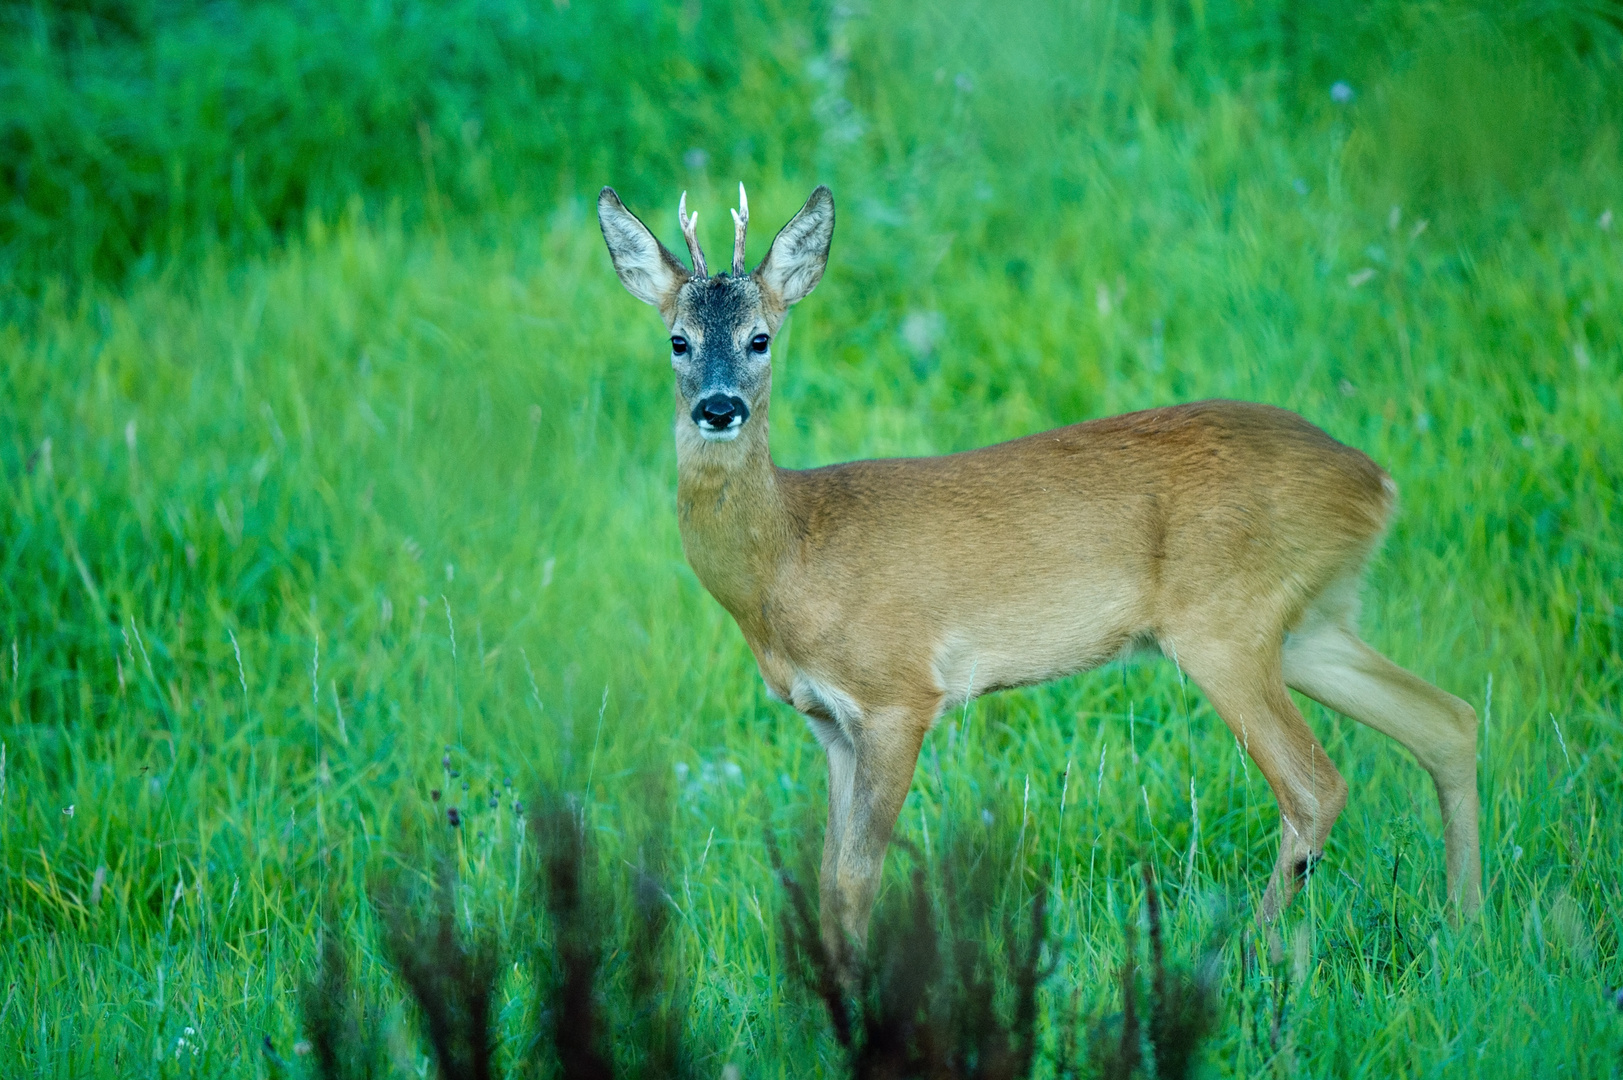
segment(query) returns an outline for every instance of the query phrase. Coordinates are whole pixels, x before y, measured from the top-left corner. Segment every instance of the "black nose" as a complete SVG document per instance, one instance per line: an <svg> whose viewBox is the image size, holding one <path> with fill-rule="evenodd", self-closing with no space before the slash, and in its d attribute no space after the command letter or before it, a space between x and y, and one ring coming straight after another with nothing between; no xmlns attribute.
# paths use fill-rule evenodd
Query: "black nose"
<svg viewBox="0 0 1623 1080"><path fill-rule="evenodd" d="M697 425L719 431L729 428L736 421L739 426L747 419L749 412L747 404L740 398L734 395L713 394L699 401L693 408L692 417Z"/></svg>

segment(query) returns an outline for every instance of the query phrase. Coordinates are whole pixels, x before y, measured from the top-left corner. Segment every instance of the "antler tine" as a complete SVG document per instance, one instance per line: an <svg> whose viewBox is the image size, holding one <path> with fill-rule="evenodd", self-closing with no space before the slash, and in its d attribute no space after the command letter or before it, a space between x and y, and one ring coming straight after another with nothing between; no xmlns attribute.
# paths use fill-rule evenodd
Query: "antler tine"
<svg viewBox="0 0 1623 1080"><path fill-rule="evenodd" d="M706 261L696 235L697 211L689 215L685 206L686 193L684 190L679 201L679 220L691 256L695 276L701 278L709 277Z"/></svg>
<svg viewBox="0 0 1623 1080"><path fill-rule="evenodd" d="M735 226L735 237L732 270L733 276L738 277L746 273L746 233L749 216L747 200L744 184L739 182L739 209L731 211Z"/></svg>

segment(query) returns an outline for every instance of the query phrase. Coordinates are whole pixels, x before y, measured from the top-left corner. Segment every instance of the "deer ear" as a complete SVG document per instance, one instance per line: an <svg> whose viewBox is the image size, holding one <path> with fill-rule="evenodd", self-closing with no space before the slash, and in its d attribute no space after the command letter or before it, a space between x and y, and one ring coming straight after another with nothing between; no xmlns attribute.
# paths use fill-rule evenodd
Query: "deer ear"
<svg viewBox="0 0 1623 1080"><path fill-rule="evenodd" d="M690 276L687 270L660 242L640 219L626 209L612 188L603 187L598 199L599 223L616 272L625 287L633 296L666 312L674 302L677 292Z"/></svg>
<svg viewBox="0 0 1623 1080"><path fill-rule="evenodd" d="M786 308L801 300L813 290L823 275L829 254L835 218L833 198L828 186L819 185L798 213L776 236L767 255L754 273L758 285Z"/></svg>

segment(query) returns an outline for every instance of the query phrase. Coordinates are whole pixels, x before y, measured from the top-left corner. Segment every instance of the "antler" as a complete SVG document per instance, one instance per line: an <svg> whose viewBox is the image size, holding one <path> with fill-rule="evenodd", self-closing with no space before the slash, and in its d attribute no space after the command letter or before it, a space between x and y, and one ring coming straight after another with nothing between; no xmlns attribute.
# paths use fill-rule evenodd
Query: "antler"
<svg viewBox="0 0 1623 1080"><path fill-rule="evenodd" d="M679 201L679 221L692 259L695 276L701 278L709 277L707 265L695 232L697 213L689 215L685 207L686 194L684 190Z"/></svg>
<svg viewBox="0 0 1623 1080"><path fill-rule="evenodd" d="M746 269L746 233L749 216L747 198L743 183L739 183L739 209L731 211L735 227L735 236L732 272L734 277L744 276Z"/></svg>

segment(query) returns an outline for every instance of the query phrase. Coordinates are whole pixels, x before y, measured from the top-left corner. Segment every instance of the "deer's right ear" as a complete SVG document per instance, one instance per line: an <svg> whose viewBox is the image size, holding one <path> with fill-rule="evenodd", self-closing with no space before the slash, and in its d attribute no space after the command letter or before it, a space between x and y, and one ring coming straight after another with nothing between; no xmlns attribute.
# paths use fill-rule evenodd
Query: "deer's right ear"
<svg viewBox="0 0 1623 1080"><path fill-rule="evenodd" d="M689 278L689 272L658 240L640 219L626 209L611 187L603 187L598 199L599 223L616 272L625 287L633 296L660 309L665 316L674 304L677 292Z"/></svg>

